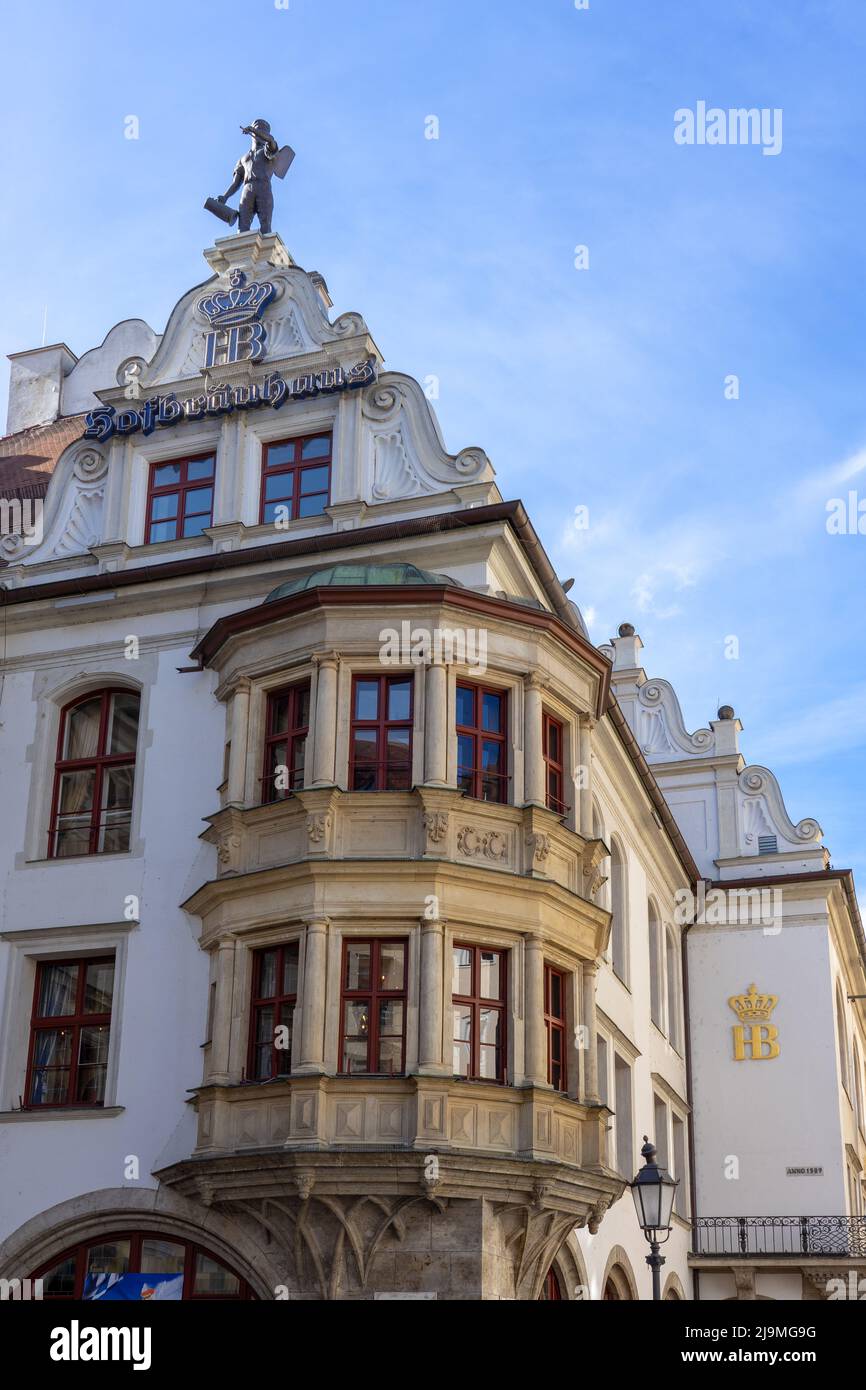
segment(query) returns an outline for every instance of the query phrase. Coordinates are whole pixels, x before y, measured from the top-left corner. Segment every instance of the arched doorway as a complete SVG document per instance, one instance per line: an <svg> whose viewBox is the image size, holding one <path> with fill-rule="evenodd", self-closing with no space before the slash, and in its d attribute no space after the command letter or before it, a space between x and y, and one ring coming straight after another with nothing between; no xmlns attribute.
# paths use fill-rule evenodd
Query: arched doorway
<svg viewBox="0 0 866 1390"><path fill-rule="evenodd" d="M563 1294L557 1273L552 1266L547 1272L538 1301L563 1301Z"/></svg>
<svg viewBox="0 0 866 1390"><path fill-rule="evenodd" d="M79 1243L37 1270L31 1277L43 1280L43 1298L52 1300L171 1301L239 1301L255 1297L248 1284L227 1265L204 1247L171 1234L164 1235L151 1230L122 1230Z"/></svg>

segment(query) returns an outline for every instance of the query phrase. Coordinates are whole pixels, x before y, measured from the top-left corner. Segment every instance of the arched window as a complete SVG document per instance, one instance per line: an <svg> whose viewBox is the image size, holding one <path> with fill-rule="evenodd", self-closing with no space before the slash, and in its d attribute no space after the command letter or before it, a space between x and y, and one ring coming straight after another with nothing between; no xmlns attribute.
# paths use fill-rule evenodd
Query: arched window
<svg viewBox="0 0 866 1390"><path fill-rule="evenodd" d="M665 934L665 955L667 994L667 1016L669 1041L674 1048L679 1049L681 1044L680 1015L680 978L678 952L676 937L671 927L667 927Z"/></svg>
<svg viewBox="0 0 866 1390"><path fill-rule="evenodd" d="M246 1282L206 1249L171 1235L163 1235L157 1232L123 1231L80 1244L38 1271L31 1277L43 1280L43 1298L54 1300L92 1300L97 1299L145 1301L214 1300L238 1301L255 1297Z"/></svg>
<svg viewBox="0 0 866 1390"><path fill-rule="evenodd" d="M625 865L623 852L617 840L612 838L611 845L610 872L610 900L612 917L611 930L611 963L616 974L627 985L629 976L628 959L627 904Z"/></svg>
<svg viewBox="0 0 866 1390"><path fill-rule="evenodd" d="M844 1087L849 1096L851 1095L847 1033L843 997L841 991L837 985L836 998L836 1007L840 1076Z"/></svg>
<svg viewBox="0 0 866 1390"><path fill-rule="evenodd" d="M139 712L139 694L125 689L107 689L85 694L66 706L61 714L49 836L49 857L60 857L125 851L129 849Z"/></svg>
<svg viewBox="0 0 866 1390"><path fill-rule="evenodd" d="M648 941L649 957L651 1019L660 1030L664 1032L663 993L663 971L660 922L658 912L651 898L648 902Z"/></svg>

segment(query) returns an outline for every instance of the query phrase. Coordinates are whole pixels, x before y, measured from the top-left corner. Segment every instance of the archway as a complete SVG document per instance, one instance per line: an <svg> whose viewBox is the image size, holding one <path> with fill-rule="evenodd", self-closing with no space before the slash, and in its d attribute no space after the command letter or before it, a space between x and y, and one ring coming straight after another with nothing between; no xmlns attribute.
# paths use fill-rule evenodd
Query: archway
<svg viewBox="0 0 866 1390"><path fill-rule="evenodd" d="M222 1270L238 1282L238 1292L218 1296L271 1299L284 1278L282 1269L272 1264L270 1253L256 1242L242 1227L219 1212L189 1200L167 1189L123 1188L91 1192L62 1203L32 1218L6 1239L0 1264L0 1278L44 1277L82 1250L110 1242L115 1237L135 1237L139 1244L129 1244L127 1270L142 1253L141 1241L164 1242L174 1248L163 1252L166 1259L171 1258L176 1274L183 1249L184 1299L188 1266L193 1276L189 1297L208 1296L193 1293L196 1264L202 1279L208 1275L213 1292L219 1283L228 1289ZM143 1250L151 1269L159 1251L156 1243ZM52 1297L75 1297L74 1293L59 1292ZM215 1266L196 1260L197 1253ZM77 1262L72 1277L80 1278ZM70 1270L64 1276L68 1287Z"/></svg>
<svg viewBox="0 0 866 1390"><path fill-rule="evenodd" d="M638 1301L639 1296L636 1282L629 1258L623 1247L616 1245L610 1250L601 1282L601 1297L603 1301Z"/></svg>

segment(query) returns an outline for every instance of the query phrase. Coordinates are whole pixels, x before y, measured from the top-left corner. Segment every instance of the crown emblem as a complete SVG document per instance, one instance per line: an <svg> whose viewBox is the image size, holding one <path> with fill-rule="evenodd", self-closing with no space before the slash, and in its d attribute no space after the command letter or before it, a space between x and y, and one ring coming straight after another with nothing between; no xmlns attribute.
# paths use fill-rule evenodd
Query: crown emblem
<svg viewBox="0 0 866 1390"><path fill-rule="evenodd" d="M236 269L230 273L228 289L216 291L200 300L196 308L207 317L212 327L227 328L257 321L264 308L276 294L276 287L269 281L247 284L247 277L244 271Z"/></svg>
<svg viewBox="0 0 866 1390"><path fill-rule="evenodd" d="M778 996L770 994L759 994L753 982L746 993L730 997L727 1002L731 1008L743 1022L748 1021L768 1021L778 1002Z"/></svg>

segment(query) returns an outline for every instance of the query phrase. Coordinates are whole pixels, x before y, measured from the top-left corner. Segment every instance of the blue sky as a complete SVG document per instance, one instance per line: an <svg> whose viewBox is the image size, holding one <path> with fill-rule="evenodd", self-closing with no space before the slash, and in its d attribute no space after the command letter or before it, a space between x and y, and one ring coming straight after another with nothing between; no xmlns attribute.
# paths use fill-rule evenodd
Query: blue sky
<svg viewBox="0 0 866 1390"><path fill-rule="evenodd" d="M791 817L817 816L837 866L852 866L866 884L866 663L863 613L866 536L826 534L826 500L855 491L866 500L865 294L866 9L861 0L593 1L582 11L570 0L333 0L312 0L110 4L45 0L4 12L4 81L0 101L7 153L0 341L7 352L39 345L46 304L48 341L64 340L81 354L122 317L143 317L159 332L176 298L208 274L200 253L222 230L200 205L225 187L245 142L237 127L261 114L299 155L278 196L275 226L300 264L326 275L337 312L362 311L391 368L440 379L439 414L448 447L485 446L505 497L520 497L601 643L626 619L643 635L648 673L674 681L690 728L705 724L720 703L732 703L743 721L745 757L778 769ZM782 150L674 143L674 112L708 106L782 109ZM123 138L126 116L138 116L139 139ZM575 246L589 247L589 269L575 269ZM725 399L725 377L739 377L739 400ZM589 529L573 526L577 506L589 507ZM439 139L425 139L425 119L438 117ZM739 639L738 659L724 657L727 637Z"/></svg>

